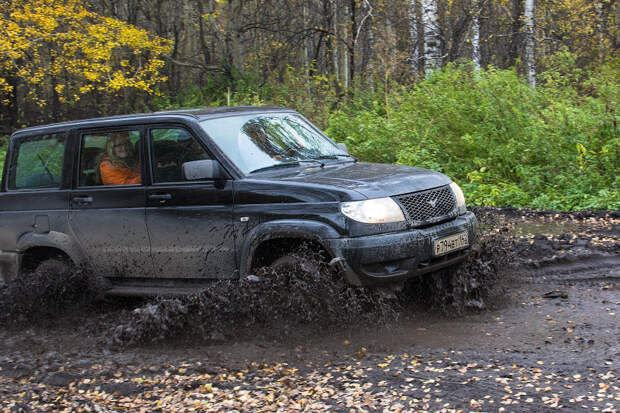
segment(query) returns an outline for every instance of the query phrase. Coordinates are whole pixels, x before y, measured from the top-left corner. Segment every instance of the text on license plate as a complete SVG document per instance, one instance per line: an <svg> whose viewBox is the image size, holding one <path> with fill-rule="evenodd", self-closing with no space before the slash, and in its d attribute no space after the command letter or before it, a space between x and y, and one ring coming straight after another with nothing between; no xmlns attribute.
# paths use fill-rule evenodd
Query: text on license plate
<svg viewBox="0 0 620 413"><path fill-rule="evenodd" d="M457 234L437 240L433 241L433 255L438 256L469 246L468 237L468 232L463 232L458 234Z"/></svg>

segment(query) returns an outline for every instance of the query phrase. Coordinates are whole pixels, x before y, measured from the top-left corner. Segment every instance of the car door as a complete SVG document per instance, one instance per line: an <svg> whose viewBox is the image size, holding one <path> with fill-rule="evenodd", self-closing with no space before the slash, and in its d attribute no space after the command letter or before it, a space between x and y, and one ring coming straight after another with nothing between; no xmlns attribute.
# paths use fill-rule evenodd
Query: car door
<svg viewBox="0 0 620 413"><path fill-rule="evenodd" d="M70 225L88 259L91 266L96 273L110 277L140 277L149 276L153 271L145 213L145 187L142 183L143 165L143 144L144 128L140 126L117 129L106 129L84 130L79 132L74 188L71 192L69 218ZM101 171L111 174L115 170L120 177L124 173L129 177L123 181L114 181Z"/></svg>
<svg viewBox="0 0 620 413"><path fill-rule="evenodd" d="M201 143L186 127L178 125L157 125L149 128L148 133L151 185L147 187L147 225L151 241L151 250L155 271L155 276L163 278L232 278L236 276L234 232L232 223L233 197L233 186L230 180L224 182L211 180L199 181L187 181L183 179L182 166L184 162L213 158Z"/></svg>

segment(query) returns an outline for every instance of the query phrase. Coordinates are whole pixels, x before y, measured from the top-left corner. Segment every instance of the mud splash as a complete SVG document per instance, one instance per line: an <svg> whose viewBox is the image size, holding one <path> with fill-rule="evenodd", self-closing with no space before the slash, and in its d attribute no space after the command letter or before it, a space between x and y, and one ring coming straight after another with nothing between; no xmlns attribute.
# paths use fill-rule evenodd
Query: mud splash
<svg viewBox="0 0 620 413"><path fill-rule="evenodd" d="M91 305L102 293L100 284L88 273L79 269L72 269L61 260L46 260L36 270L9 282L0 288L0 322L9 325L44 323L48 320L68 311L79 310Z"/></svg>
<svg viewBox="0 0 620 413"><path fill-rule="evenodd" d="M483 235L469 259L459 267L409 281L402 290L395 294L389 290L372 288L355 288L347 285L341 277L321 263L320 257L313 257L317 270L307 271L299 264L281 271L264 268L257 279L218 282L199 294L181 298L155 300L124 315L124 319L107 334L109 345L119 346L153 343L173 338L189 337L204 340L241 338L254 335L259 331L279 337L288 335L293 329L306 328L317 330L359 325L381 326L395 321L401 316L422 307L438 310L445 314L458 315L470 309L481 310L486 308L502 295L501 271L510 259L512 243L498 229ZM304 262L313 252L300 251L298 262Z"/></svg>
<svg viewBox="0 0 620 413"><path fill-rule="evenodd" d="M440 312L446 316L457 316L472 310L476 311L496 307L504 293L504 279L505 271L514 258L514 241L506 235L506 229L501 227L481 234L479 239L467 260L457 267L445 269L441 271L410 280L406 284L403 292L399 294L401 306L410 310L422 306Z"/></svg>
<svg viewBox="0 0 620 413"><path fill-rule="evenodd" d="M319 329L363 323L386 323L398 318L400 306L395 297L379 290L350 287L333 271L317 261L318 270L310 272L296 264L279 271L266 268L260 271L258 276L238 281L224 281L215 283L201 293L186 297L170 299L158 299L132 311L110 332L108 344L120 346L158 342L167 339L188 337L205 340L239 338L255 335L257 330L272 336L286 336L293 329L301 327Z"/></svg>

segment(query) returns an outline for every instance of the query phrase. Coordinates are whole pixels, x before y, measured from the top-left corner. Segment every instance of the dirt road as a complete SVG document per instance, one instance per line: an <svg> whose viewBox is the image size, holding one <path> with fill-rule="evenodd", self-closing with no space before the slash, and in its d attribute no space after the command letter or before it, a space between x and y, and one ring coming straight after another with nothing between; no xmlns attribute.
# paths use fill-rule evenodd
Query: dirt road
<svg viewBox="0 0 620 413"><path fill-rule="evenodd" d="M620 322L620 213L578 214L557 214L507 209L477 211L486 233L511 241L494 295L483 302L470 301L464 314L450 314L419 303L402 307L397 319L385 324L339 326L335 328L257 329L242 339L215 337L209 340L194 338L191 324L185 334L152 344L114 348L106 344L116 322L125 320L131 308L145 304L133 301L116 301L67 312L54 318L0 328L0 408L4 411L218 411L323 411L549 411L562 408L568 411L618 411L620 404Z"/></svg>

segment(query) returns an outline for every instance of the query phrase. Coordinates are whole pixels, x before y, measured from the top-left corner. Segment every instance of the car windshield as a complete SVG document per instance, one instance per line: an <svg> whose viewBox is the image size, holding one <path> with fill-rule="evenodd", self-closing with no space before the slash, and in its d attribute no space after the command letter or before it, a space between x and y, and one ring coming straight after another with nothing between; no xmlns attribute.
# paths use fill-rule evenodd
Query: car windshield
<svg viewBox="0 0 620 413"><path fill-rule="evenodd" d="M290 113L268 113L234 116L211 119L201 122L201 126L227 156L246 174L270 169L279 165L284 166L288 165L293 166L312 159L340 159L349 156L346 152L338 147L317 128L298 114Z"/></svg>

